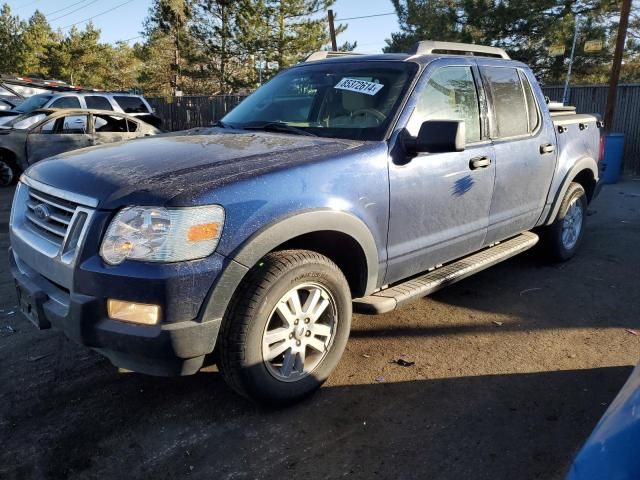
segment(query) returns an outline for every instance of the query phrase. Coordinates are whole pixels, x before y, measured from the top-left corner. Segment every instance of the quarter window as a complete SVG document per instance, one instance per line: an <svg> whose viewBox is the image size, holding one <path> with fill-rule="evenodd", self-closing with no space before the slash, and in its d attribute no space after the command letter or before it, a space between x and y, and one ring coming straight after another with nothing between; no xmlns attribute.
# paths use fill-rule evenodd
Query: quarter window
<svg viewBox="0 0 640 480"><path fill-rule="evenodd" d="M148 108L140 97L132 96L114 96L115 100L125 113L149 113Z"/></svg>
<svg viewBox="0 0 640 480"><path fill-rule="evenodd" d="M518 70L514 68L496 67L482 67L482 73L486 80L492 101L496 125L493 137L504 138L527 135L536 127L531 128L530 123L537 124L537 120L533 122L528 110L522 83Z"/></svg>
<svg viewBox="0 0 640 480"><path fill-rule="evenodd" d="M410 134L417 135L422 123L429 120L463 120L465 124L466 138L467 143L478 142L481 138L479 101L476 87L471 67L443 67L433 73L424 89L421 93L415 110L407 127Z"/></svg>
<svg viewBox="0 0 640 480"><path fill-rule="evenodd" d="M539 111L530 83L524 73L521 71L519 71L524 90L528 113L528 121L529 133L533 133L538 127L540 122L540 116Z"/></svg>

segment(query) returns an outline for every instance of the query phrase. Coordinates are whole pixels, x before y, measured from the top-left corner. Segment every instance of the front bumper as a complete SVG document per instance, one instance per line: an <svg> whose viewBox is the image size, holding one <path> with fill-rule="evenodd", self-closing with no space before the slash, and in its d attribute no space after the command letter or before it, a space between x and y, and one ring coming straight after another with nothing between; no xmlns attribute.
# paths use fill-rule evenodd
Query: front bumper
<svg viewBox="0 0 640 480"><path fill-rule="evenodd" d="M105 299L73 292L53 283L23 262L11 248L9 254L11 272L15 280L22 310L26 317L40 328L56 327L64 332L67 337L104 355L117 367L153 375L184 375L193 374L202 366L205 356L213 351L221 322L220 318L209 319L205 321L191 320L148 326L125 323L108 318Z"/></svg>

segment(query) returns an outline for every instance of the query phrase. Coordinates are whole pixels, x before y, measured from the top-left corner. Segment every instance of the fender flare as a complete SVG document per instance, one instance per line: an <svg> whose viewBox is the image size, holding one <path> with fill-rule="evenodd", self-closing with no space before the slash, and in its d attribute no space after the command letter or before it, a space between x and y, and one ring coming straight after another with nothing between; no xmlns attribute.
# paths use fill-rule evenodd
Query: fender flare
<svg viewBox="0 0 640 480"><path fill-rule="evenodd" d="M202 318L205 321L223 317L230 299L247 272L255 265L268 253L287 241L304 234L323 231L332 231L346 234L355 240L360 246L365 255L367 270L365 295L371 293L377 286L379 271L379 261L376 243L371 232L364 222L354 215L346 212L326 209L328 210L315 210L298 213L275 222L264 227L255 233L237 249L230 257L229 263L213 286L206 302Z"/></svg>
<svg viewBox="0 0 640 480"><path fill-rule="evenodd" d="M552 204L550 211L545 220L544 225L548 225L552 224L556 217L563 199L569 186L579 173L584 170L589 170L593 175L594 179L597 183L599 179L598 166L596 161L590 157L584 157L579 159L567 173L564 178L560 187L557 192Z"/></svg>

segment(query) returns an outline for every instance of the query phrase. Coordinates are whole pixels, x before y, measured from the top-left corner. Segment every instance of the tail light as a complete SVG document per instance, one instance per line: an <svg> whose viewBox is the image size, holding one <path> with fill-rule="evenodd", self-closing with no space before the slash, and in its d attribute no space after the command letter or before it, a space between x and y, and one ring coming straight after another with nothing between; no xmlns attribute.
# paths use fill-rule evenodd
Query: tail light
<svg viewBox="0 0 640 480"><path fill-rule="evenodd" d="M600 133L599 148L599 155L598 162L602 162L604 158L605 140L604 130L603 132L602 129Z"/></svg>

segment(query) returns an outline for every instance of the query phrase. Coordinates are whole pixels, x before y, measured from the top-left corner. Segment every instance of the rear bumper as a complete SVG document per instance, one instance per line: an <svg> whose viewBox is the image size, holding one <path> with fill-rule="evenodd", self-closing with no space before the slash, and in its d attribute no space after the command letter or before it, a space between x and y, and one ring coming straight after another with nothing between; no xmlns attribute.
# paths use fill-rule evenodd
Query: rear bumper
<svg viewBox="0 0 640 480"><path fill-rule="evenodd" d="M15 280L23 312L27 319L41 328L54 327L63 331L67 337L82 345L89 347L106 356L115 366L152 375L186 375L194 373L202 366L206 354L211 353L214 347L221 322L219 318L204 321L183 321L152 326L142 326L118 321L108 318L105 299L71 292L51 282L24 263L10 248L9 255L11 272Z"/></svg>

